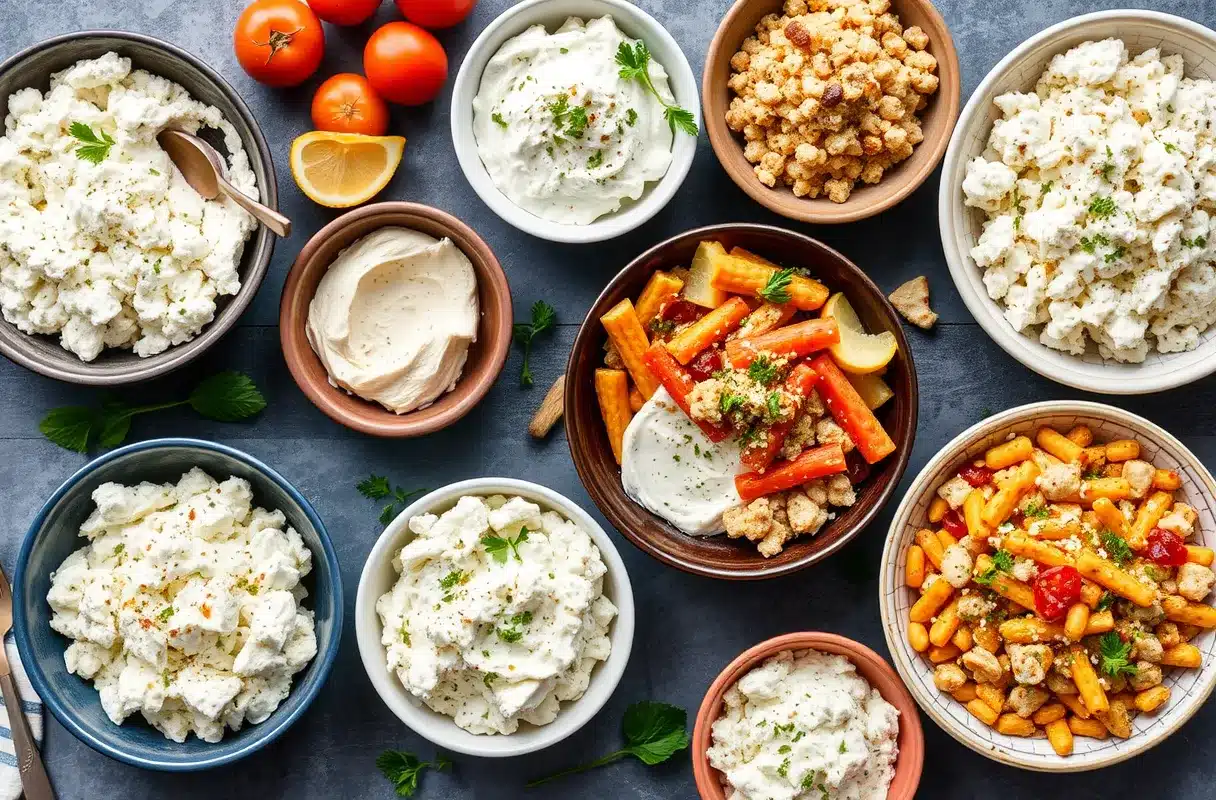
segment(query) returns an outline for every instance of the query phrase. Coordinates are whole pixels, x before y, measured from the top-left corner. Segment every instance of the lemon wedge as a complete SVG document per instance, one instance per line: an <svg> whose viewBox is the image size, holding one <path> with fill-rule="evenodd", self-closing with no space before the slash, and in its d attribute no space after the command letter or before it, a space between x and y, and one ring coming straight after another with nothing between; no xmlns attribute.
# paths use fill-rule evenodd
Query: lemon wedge
<svg viewBox="0 0 1216 800"><path fill-rule="evenodd" d="M316 203L333 208L346 208L366 202L384 188L399 166L406 141L402 136L377 136L319 131L314 131L299 136L293 141L290 154L290 165L293 176L301 191Z"/></svg>
<svg viewBox="0 0 1216 800"><path fill-rule="evenodd" d="M898 350L896 338L891 332L885 331L879 334L869 334L845 296L841 292L831 296L821 311L821 317L836 320L840 333L840 342L830 347L831 356L844 371L855 374L871 374L883 369L894 357Z"/></svg>

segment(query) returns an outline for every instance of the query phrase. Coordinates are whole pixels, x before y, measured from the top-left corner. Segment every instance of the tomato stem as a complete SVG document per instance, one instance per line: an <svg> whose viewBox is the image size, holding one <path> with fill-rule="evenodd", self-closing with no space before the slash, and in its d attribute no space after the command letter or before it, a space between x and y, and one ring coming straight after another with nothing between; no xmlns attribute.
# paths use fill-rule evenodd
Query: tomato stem
<svg viewBox="0 0 1216 800"><path fill-rule="evenodd" d="M296 34L303 30L302 26L293 31L288 32L271 29L267 42L259 42L253 40L254 44L260 47L270 47L270 53L267 57L265 65L269 65L275 54L280 50L290 45Z"/></svg>

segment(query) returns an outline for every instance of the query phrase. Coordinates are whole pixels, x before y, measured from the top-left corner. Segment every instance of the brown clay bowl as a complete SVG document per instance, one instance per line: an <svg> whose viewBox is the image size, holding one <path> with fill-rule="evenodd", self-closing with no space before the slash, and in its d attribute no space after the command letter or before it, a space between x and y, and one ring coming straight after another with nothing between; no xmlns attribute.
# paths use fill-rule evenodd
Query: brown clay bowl
<svg viewBox="0 0 1216 800"><path fill-rule="evenodd" d="M960 66L951 34L941 15L928 0L891 0L891 11L897 15L904 27L920 26L931 38L927 50L938 61L939 88L920 115L924 140L916 146L913 155L886 173L878 184L856 186L846 202L839 204L825 198L796 198L787 186L770 188L759 182L743 153L743 141L726 124L725 115L734 94L726 85L731 72L730 60L766 14L782 14L783 0L737 0L723 19L708 49L702 83L703 120L714 152L731 179L754 200L770 210L792 219L823 224L846 223L870 217L899 203L924 182L942 160L960 110Z"/></svg>
<svg viewBox="0 0 1216 800"><path fill-rule="evenodd" d="M727 666L710 687L698 711L691 744L691 754L696 784L701 800L726 800L720 773L710 765L706 753L711 743L712 726L721 714L724 693L749 671L766 659L783 651L813 649L821 652L842 655L852 661L860 675L899 711L898 755L894 777L888 791L887 800L913 800L922 774L925 744L917 707L893 668L878 654L859 642L831 633L801 632L779 636L761 643L744 652Z"/></svg>
<svg viewBox="0 0 1216 800"><path fill-rule="evenodd" d="M513 319L510 291L504 271L488 245L467 225L443 211L423 205L404 202L384 202L358 208L335 219L314 235L301 250L289 273L282 291L279 322L282 352L293 377L306 396L327 416L346 427L376 436L394 438L415 437L441 430L463 417L484 397L503 367L510 344ZM343 249L375 230L389 225L409 228L439 238L448 237L470 259L476 275L481 317L476 341L471 347L463 373L455 388L425 408L399 415L374 402L364 400L330 384L327 372L308 341L306 327L309 306L324 272Z"/></svg>
<svg viewBox="0 0 1216 800"><path fill-rule="evenodd" d="M639 548L667 564L697 575L736 580L772 578L805 568L835 553L864 528L891 497L907 465L916 431L918 391L913 359L896 312L876 285L860 269L841 254L814 239L776 227L752 224L726 224L691 230L649 249L621 271L600 295L580 328L568 362L564 414L567 436L574 464L584 487L605 517ZM766 559L758 553L753 543L721 536L696 537L685 534L638 505L625 494L600 414L593 386L593 371L602 364L606 336L598 319L623 298L635 299L654 270L688 265L700 240L716 239L726 247L740 246L784 266L806 267L833 292L843 291L870 332L892 331L900 348L884 376L896 395L876 413L897 446L896 452L874 467L869 477L858 487L858 501L822 528L816 536L795 538L779 555Z"/></svg>

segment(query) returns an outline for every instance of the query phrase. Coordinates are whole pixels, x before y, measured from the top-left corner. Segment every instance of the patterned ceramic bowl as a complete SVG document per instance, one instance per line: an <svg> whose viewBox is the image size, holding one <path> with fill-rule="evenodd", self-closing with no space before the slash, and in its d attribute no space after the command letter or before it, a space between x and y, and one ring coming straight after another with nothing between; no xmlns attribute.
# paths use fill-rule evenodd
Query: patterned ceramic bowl
<svg viewBox="0 0 1216 800"><path fill-rule="evenodd" d="M1114 737L1101 740L1076 736L1072 756L1058 757L1046 738L1024 738L1002 735L975 718L958 702L934 687L932 664L908 645L906 634L910 607L917 598L904 584L906 551L927 516L927 509L937 487L955 474L961 465L981 456L987 449L1013 435L1029 434L1045 424L1064 431L1080 423L1091 427L1096 442L1133 437L1141 444L1141 457L1160 468L1176 470L1182 477L1182 489L1175 495L1196 509L1198 516L1193 543L1211 547L1216 541L1216 482L1200 460L1176 438L1144 418L1108 405L1079 401L1054 401L1025 405L1002 412L967 429L943 448L916 477L894 517L884 551L879 586L881 615L889 649L901 677L924 712L959 742L998 762L1036 771L1069 772L1097 769L1126 760L1162 742L1181 727L1204 703L1216 685L1216 631L1208 630L1191 641L1203 654L1203 666L1195 670L1168 668L1165 683L1172 691L1167 705L1153 714L1140 714L1132 721L1133 735L1125 740Z"/></svg>
<svg viewBox="0 0 1216 800"><path fill-rule="evenodd" d="M982 232L983 212L965 206L961 187L968 161L984 152L997 112L993 98L1010 91L1031 91L1052 57L1086 41L1115 37L1123 40L1133 55L1158 46L1164 54L1179 54L1185 59L1185 75L1194 78L1216 78L1216 33L1197 23L1164 13L1134 10L1114 10L1079 16L1052 26L1022 43L993 68L972 94L959 119L944 160L939 195L940 233L951 275L970 312L993 340L1022 364L1052 380L1084 390L1110 394L1135 394L1155 392L1189 383L1216 371L1216 328L1209 329L1196 349L1184 353L1152 354L1142 364L1128 364L1102 359L1094 345L1081 357L1048 348L1034 337L1020 334L1003 317L1003 307L989 297L970 252Z"/></svg>

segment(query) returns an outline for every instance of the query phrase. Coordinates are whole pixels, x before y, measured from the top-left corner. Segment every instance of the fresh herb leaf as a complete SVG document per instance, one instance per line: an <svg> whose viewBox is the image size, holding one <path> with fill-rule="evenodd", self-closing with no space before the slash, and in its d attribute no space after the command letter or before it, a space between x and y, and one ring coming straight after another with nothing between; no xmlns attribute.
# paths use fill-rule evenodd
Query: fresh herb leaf
<svg viewBox="0 0 1216 800"><path fill-rule="evenodd" d="M1104 196L1099 196L1093 198L1088 208L1090 215L1098 219L1104 219L1113 216L1116 210L1116 205L1113 198Z"/></svg>
<svg viewBox="0 0 1216 800"><path fill-rule="evenodd" d="M655 88L649 73L649 65L651 55L644 41L638 41L632 47L626 42L620 42L616 57L620 78L627 80L637 80L664 106L664 114L674 135L677 129L696 137L699 131L695 117L691 112L676 105L667 103Z"/></svg>
<svg viewBox="0 0 1216 800"><path fill-rule="evenodd" d="M1207 246L1207 240L1205 236L1200 235L1192 239L1189 239L1185 237L1181 237L1180 240L1184 246L1192 248L1203 248Z"/></svg>
<svg viewBox="0 0 1216 800"><path fill-rule="evenodd" d="M631 127L635 126L638 119L638 115L635 109L629 108L626 112L625 120L627 125Z"/></svg>
<svg viewBox="0 0 1216 800"><path fill-rule="evenodd" d="M157 620L162 623L167 622L169 618L173 616L174 612L174 608L171 606L167 606L156 615Z"/></svg>
<svg viewBox="0 0 1216 800"><path fill-rule="evenodd" d="M1121 245L1115 247L1115 249L1104 256L1104 263L1112 263L1125 255L1126 251L1125 247Z"/></svg>
<svg viewBox="0 0 1216 800"><path fill-rule="evenodd" d="M587 160L587 167L590 169L594 169L599 167L603 164L604 158L604 151L600 150L596 150Z"/></svg>
<svg viewBox="0 0 1216 800"><path fill-rule="evenodd" d="M1134 558L1134 553L1128 543L1114 532L1104 528L1099 535L1100 541L1110 560L1120 567L1124 566Z"/></svg>
<svg viewBox="0 0 1216 800"><path fill-rule="evenodd" d="M780 377L781 368L771 362L766 356L760 355L755 358L748 367L747 373L749 378L765 386L770 385Z"/></svg>
<svg viewBox="0 0 1216 800"><path fill-rule="evenodd" d="M508 127L508 123L505 119L500 112L493 112L491 115L491 120L504 129Z"/></svg>
<svg viewBox="0 0 1216 800"><path fill-rule="evenodd" d="M1011 573L1014 564L1012 555L1007 550L999 549L991 555L991 566L974 576L974 581L983 586L990 586L999 573Z"/></svg>
<svg viewBox="0 0 1216 800"><path fill-rule="evenodd" d="M741 410L745 402L745 398L729 391L723 391L720 396L719 403L719 408L720 412L723 416L727 416L737 411Z"/></svg>
<svg viewBox="0 0 1216 800"><path fill-rule="evenodd" d="M763 299L776 304L783 304L789 302L791 298L788 289L794 275L794 270L786 268L778 270L771 274L763 287L756 293Z"/></svg>
<svg viewBox="0 0 1216 800"><path fill-rule="evenodd" d="M1116 631L1109 631L1103 635L1099 641L1100 657L1099 669L1110 678L1115 678L1121 675L1126 676L1135 676L1138 672L1137 667L1129 662L1132 643L1124 641Z"/></svg>
<svg viewBox="0 0 1216 800"><path fill-rule="evenodd" d="M526 388L533 386L533 377L530 367L530 352L532 343L536 336L554 328L556 321L556 313L553 307L542 300L537 300L531 308L531 323L515 323L513 330L514 341L523 348L523 356L521 372L521 386Z"/></svg>
<svg viewBox="0 0 1216 800"><path fill-rule="evenodd" d="M570 99L568 95L562 94L548 106L557 131L556 135L559 139L563 136L576 139L581 138L584 134L589 121L585 107L580 105L570 105Z"/></svg>
<svg viewBox="0 0 1216 800"><path fill-rule="evenodd" d="M1109 238L1103 234L1099 233L1091 237L1081 238L1080 246L1083 251L1089 254L1095 254L1097 247L1109 245Z"/></svg>
<svg viewBox="0 0 1216 800"><path fill-rule="evenodd" d="M108 155L115 142L110 136L103 131L98 136L89 125L79 122L72 122L69 128L70 135L82 143L75 151L77 157L95 164L100 164Z"/></svg>
<svg viewBox="0 0 1216 800"><path fill-rule="evenodd" d="M39 422L39 430L49 440L62 448L81 453L87 453L90 433L97 422L98 414L96 410L81 406L70 406L53 409Z"/></svg>
<svg viewBox="0 0 1216 800"><path fill-rule="evenodd" d="M445 591L452 588L465 580L465 573L460 570L453 570L439 581L440 587Z"/></svg>
<svg viewBox="0 0 1216 800"><path fill-rule="evenodd" d="M412 797L417 789L419 777L425 769L430 768L439 771L450 769L452 765L448 759L439 753L432 762L421 761L412 753L390 750L381 753L376 760L376 766L393 785L398 796Z"/></svg>
<svg viewBox="0 0 1216 800"><path fill-rule="evenodd" d="M516 628L497 628L496 633L499 639L506 643L517 643L522 637L522 631Z"/></svg>
<svg viewBox="0 0 1216 800"><path fill-rule="evenodd" d="M200 383L191 394L188 401L192 408L206 418L224 422L235 422L254 416L266 408L266 400L253 382L248 376L238 372L226 371L209 377Z"/></svg>
<svg viewBox="0 0 1216 800"><path fill-rule="evenodd" d="M777 770L778 775L783 778L788 778L788 774L791 764L791 760L788 756L783 759Z"/></svg>
<svg viewBox="0 0 1216 800"><path fill-rule="evenodd" d="M482 538L481 542L490 556L499 564L505 564L509 555L513 555L517 562L522 562L522 558L518 548L520 544L528 540L529 532L526 527L522 527L519 534L515 537L502 537L494 535L488 535Z"/></svg>
<svg viewBox="0 0 1216 800"><path fill-rule="evenodd" d="M371 474L356 485L357 490L366 498L374 500L379 500L388 496L391 492L390 483L386 477Z"/></svg>
<svg viewBox="0 0 1216 800"><path fill-rule="evenodd" d="M499 674L495 672L488 672L483 677L483 683L487 688L491 688L494 682L500 678Z"/></svg>
<svg viewBox="0 0 1216 800"><path fill-rule="evenodd" d="M379 523L383 526L386 526L392 522L397 516L397 511L394 503L389 503L383 507L378 519Z"/></svg>
<svg viewBox="0 0 1216 800"><path fill-rule="evenodd" d="M1178 152L1178 148L1173 144L1166 141L1163 145L1165 150L1169 153L1173 154Z"/></svg>
<svg viewBox="0 0 1216 800"><path fill-rule="evenodd" d="M766 416L770 421L779 419L781 415L780 396L778 392L774 391L769 393L766 399Z"/></svg>
<svg viewBox="0 0 1216 800"><path fill-rule="evenodd" d="M1117 598L1114 594L1108 591L1104 591L1095 609L1097 611L1103 611L1112 607Z"/></svg>
<svg viewBox="0 0 1216 800"><path fill-rule="evenodd" d="M623 721L624 747L597 760L528 783L526 787L531 788L565 776L578 773L609 764L631 755L650 766L665 762L675 754L688 747L687 716L685 710L662 702L644 701L630 705L626 710Z"/></svg>
<svg viewBox="0 0 1216 800"><path fill-rule="evenodd" d="M393 521L404 508L408 505L411 498L428 490L418 489L407 491L398 486L394 488L386 477L372 474L356 485L357 490L365 497L374 501L378 501L388 498L389 502L383 506L378 519L382 526L386 526Z"/></svg>
<svg viewBox="0 0 1216 800"><path fill-rule="evenodd" d="M1051 515L1048 509L1043 503L1029 503L1023 511L1023 516L1028 519L1047 519Z"/></svg>
<svg viewBox="0 0 1216 800"><path fill-rule="evenodd" d="M513 615L508 622L512 625L529 625L534 617L531 611L526 610Z"/></svg>

